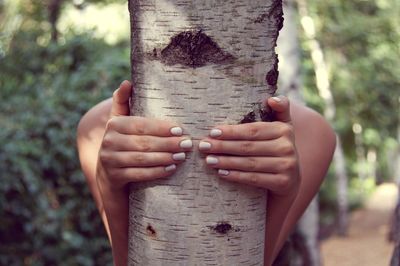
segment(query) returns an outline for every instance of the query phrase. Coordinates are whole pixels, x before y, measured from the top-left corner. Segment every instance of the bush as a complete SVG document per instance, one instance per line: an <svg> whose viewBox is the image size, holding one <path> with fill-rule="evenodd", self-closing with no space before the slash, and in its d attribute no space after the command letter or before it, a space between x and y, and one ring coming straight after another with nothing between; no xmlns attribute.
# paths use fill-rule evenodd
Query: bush
<svg viewBox="0 0 400 266"><path fill-rule="evenodd" d="M90 34L69 36L64 44L51 44L43 46L36 44L40 34L33 32L19 32L13 39L9 52L1 59L0 72L0 95L2 102L0 109L0 148L0 171L1 175L0 190L0 236L0 265L108 265L112 261L110 248L99 216L81 171L75 147L75 130L78 122L83 113L100 100L110 96L120 81L129 75L129 50L125 43L112 47L107 45L101 40L93 39Z"/></svg>

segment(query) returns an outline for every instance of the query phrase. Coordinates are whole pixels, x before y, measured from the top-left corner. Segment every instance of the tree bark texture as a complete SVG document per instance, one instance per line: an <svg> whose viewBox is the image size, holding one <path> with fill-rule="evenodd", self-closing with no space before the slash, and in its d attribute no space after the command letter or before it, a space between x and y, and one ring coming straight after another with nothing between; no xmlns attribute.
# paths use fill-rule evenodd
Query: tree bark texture
<svg viewBox="0 0 400 266"><path fill-rule="evenodd" d="M192 137L196 146L198 140L206 136L211 128L219 124L232 124L270 120L272 116L268 109L261 104L267 97L275 93L278 74L275 50L277 36L283 22L281 0L275 0L211 0L129 0L132 37L132 81L135 88L131 111L136 115L176 121L184 126L184 133ZM217 177L215 171L205 167L201 154L195 148L173 176L165 180L159 180L130 186L129 265L263 265L266 210L266 190L227 182Z"/></svg>

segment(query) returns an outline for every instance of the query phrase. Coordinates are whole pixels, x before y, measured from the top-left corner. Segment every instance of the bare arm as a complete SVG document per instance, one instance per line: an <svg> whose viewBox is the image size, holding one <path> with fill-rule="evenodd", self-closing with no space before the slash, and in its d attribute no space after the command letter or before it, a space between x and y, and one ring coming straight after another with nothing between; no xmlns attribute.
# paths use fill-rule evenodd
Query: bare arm
<svg viewBox="0 0 400 266"><path fill-rule="evenodd" d="M127 185L132 182L137 182L167 177L173 174L178 164L185 159L185 151L191 150L189 146L181 147L182 140L192 142L182 135L182 129L172 122L129 116L129 106L128 101L131 94L131 84L125 80L114 93L112 101L107 100L92 108L81 120L78 127L77 142L80 161L89 186L102 218L112 246L114 262L116 266L127 265L128 241L128 200Z"/></svg>
<svg viewBox="0 0 400 266"><path fill-rule="evenodd" d="M321 184L326 174L332 159L336 144L336 135L330 126L322 116L314 111L300 105L292 104L291 106L292 122L294 127L295 141L300 166L301 180L298 192L287 214L285 215L284 222L280 225L279 236L275 245L272 258L277 256L284 243L313 198L318 192ZM270 197L268 202L269 206L276 206L279 213L280 197ZM271 215L271 219L277 219L276 215ZM268 209L270 215L273 210Z"/></svg>
<svg viewBox="0 0 400 266"><path fill-rule="evenodd" d="M110 98L98 104L91 109L81 119L77 129L77 145L81 167L86 178L86 180L104 224L109 238L111 240L107 218L105 214L103 203L97 186L96 177L96 170L98 154L105 131L106 124L109 118L110 110L111 112L112 99Z"/></svg>
<svg viewBox="0 0 400 266"><path fill-rule="evenodd" d="M292 105L290 110L292 114L292 121L296 148L302 176L301 183L291 183L291 192L285 195L270 194L268 205L267 242L266 265L271 264L273 259L277 254L297 221L304 211L313 197L317 192L330 163L335 144L335 136L332 130L320 115L304 107ZM97 158L101 147L112 105L111 98L92 108L82 119L78 128L78 148L81 165L94 198L101 215L110 239L112 243L114 259L121 260L118 265L126 264L127 246L127 230L128 216L127 195L124 189L113 189L107 185L99 186L96 181ZM99 192L99 187L103 187L103 193ZM104 202L107 202L109 206L104 206ZM283 185L290 180L284 180ZM109 210L107 216L105 209Z"/></svg>

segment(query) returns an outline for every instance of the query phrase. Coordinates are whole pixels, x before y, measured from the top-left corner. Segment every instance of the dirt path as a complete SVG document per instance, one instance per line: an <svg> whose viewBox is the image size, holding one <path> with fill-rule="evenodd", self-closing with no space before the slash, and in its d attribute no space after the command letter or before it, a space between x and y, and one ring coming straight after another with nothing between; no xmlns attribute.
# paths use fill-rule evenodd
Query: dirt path
<svg viewBox="0 0 400 266"><path fill-rule="evenodd" d="M389 227L389 223L393 209L397 199L397 190L395 185L391 184L384 184L379 186L367 203L364 208L353 213L350 220L349 236L345 238L340 238L335 236L330 238L322 243L321 248L324 266L384 266L389 265L391 254L393 250L393 245L386 240Z"/></svg>

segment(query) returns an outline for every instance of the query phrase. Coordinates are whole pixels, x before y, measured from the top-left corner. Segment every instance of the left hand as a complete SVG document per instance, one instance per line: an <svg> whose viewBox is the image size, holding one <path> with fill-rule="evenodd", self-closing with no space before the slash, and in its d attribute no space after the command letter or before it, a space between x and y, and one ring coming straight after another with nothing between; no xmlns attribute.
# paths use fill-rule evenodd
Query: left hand
<svg viewBox="0 0 400 266"><path fill-rule="evenodd" d="M293 196L297 191L300 181L300 177L299 162L295 145L293 128L290 115L289 100L285 97L272 97L267 100L267 104L276 112L277 121L271 122L258 122L236 125L224 125L218 126L211 130L209 137L201 141L199 145L200 150L208 155L206 158L207 165L218 170L219 176L224 179L268 189L271 193L277 196Z"/></svg>

